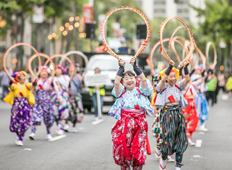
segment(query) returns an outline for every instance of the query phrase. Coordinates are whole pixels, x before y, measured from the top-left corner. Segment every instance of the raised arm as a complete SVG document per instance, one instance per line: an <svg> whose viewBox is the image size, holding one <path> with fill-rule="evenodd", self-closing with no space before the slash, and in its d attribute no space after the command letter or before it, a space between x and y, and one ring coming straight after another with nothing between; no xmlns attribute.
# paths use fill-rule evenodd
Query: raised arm
<svg viewBox="0 0 232 170"><path fill-rule="evenodd" d="M136 60L136 57L133 57L130 62L131 66L132 65L134 70L136 74L140 79L141 81L141 85L142 89L146 89L147 87L147 83L146 78L144 74L140 68L139 67Z"/></svg>
<svg viewBox="0 0 232 170"><path fill-rule="evenodd" d="M160 89L158 90L162 90L170 73L172 69L172 68L175 64L174 61L171 60L169 63L169 65L162 78L160 84Z"/></svg>
<svg viewBox="0 0 232 170"><path fill-rule="evenodd" d="M119 62L119 69L115 78L114 86L115 88L115 92L117 96L120 92L120 83L122 78L123 72L124 74L125 61L122 59L120 59Z"/></svg>
<svg viewBox="0 0 232 170"><path fill-rule="evenodd" d="M190 78L188 68L189 63L186 63L184 67L185 79L184 77L183 88L183 90L190 81Z"/></svg>

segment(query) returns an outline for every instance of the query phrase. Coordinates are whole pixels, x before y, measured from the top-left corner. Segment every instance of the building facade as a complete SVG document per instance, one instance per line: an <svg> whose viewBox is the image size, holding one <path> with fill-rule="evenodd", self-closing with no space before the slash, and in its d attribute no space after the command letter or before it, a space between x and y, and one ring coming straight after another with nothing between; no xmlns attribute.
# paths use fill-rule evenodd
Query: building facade
<svg viewBox="0 0 232 170"><path fill-rule="evenodd" d="M197 16L197 12L192 9L189 5L190 4L197 7L204 9L205 8L205 4L203 0L178 0L176 3L175 0L136 0L136 1L142 8L145 13L149 19L158 18L158 19L162 19L170 17L175 16L182 18L184 21L193 23L196 27L197 27L199 23L204 21L204 18L198 18Z"/></svg>

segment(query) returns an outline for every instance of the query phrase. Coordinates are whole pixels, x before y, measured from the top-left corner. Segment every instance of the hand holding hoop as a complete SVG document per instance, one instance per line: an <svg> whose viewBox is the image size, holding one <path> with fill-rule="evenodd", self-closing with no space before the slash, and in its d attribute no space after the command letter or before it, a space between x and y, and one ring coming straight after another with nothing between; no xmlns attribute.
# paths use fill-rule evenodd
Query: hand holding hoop
<svg viewBox="0 0 232 170"><path fill-rule="evenodd" d="M151 32L151 30L150 25L146 16L140 11L134 8L125 6L121 6L121 8L115 8L107 13L106 16L106 17L103 21L101 26L101 30L102 40L105 47L104 50L119 60L120 59L118 55L113 52L108 45L106 41L104 33L105 31L105 26L109 17L115 12L117 11L124 10L130 10L135 12L141 16L144 20L146 24L147 28L147 37L145 41L144 41L135 55L135 57L137 57L141 54L142 54L144 50L148 44L150 40Z"/></svg>
<svg viewBox="0 0 232 170"><path fill-rule="evenodd" d="M7 74L11 81L15 81L13 77L11 77L11 76L8 72L5 65L6 57L9 52L15 47L20 46L25 46L29 47L36 53L39 58L39 65L41 68L41 59L38 52L37 51L34 47L26 43L17 43L13 45L5 52L5 53L3 57L3 69L6 73ZM39 75L40 71L39 69L37 76Z"/></svg>

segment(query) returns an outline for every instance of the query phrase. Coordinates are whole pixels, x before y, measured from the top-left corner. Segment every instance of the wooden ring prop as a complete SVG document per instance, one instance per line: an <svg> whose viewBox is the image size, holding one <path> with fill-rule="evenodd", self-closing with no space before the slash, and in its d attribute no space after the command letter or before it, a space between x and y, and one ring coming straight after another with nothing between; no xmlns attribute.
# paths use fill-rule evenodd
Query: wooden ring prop
<svg viewBox="0 0 232 170"><path fill-rule="evenodd" d="M51 60L55 58L61 58L65 55L61 54L55 54L49 58L51 58ZM75 68L75 66L71 59L66 56L65 57L65 58L72 66L73 67ZM74 71L70 77L70 82L68 83L70 83L75 75L75 73ZM48 64L49 60L47 60L44 65L46 66ZM55 68L54 69L55 71Z"/></svg>
<svg viewBox="0 0 232 170"><path fill-rule="evenodd" d="M32 61L39 56L37 54L33 54L35 55L31 56L28 62L28 69L30 73L33 77L36 77L31 66ZM53 66L54 69L55 67L55 65L51 58L46 54L42 53L39 53L40 56L45 58L51 62ZM53 68L52 73L52 77L54 77L55 72Z"/></svg>
<svg viewBox="0 0 232 170"><path fill-rule="evenodd" d="M161 43L160 41L156 43L153 47L151 51L148 59L146 60L151 70L152 73L153 71L153 65L152 61L153 55L156 49ZM184 47L184 45L181 41L174 39L173 40L173 41L178 43L179 44L183 47ZM162 43L170 41L170 38L165 38L167 39L163 39L162 42Z"/></svg>
<svg viewBox="0 0 232 170"><path fill-rule="evenodd" d="M187 55L188 53L188 48L184 45L186 44L184 44L177 40L178 38L179 37L176 37L172 38L172 40L170 39L169 43L171 40L171 46L175 54L175 56L177 59L180 65L181 61L181 60L175 48L175 44L173 43L178 42L180 42L179 44L183 47L183 51L186 51ZM182 61L184 59L183 52L182 54Z"/></svg>
<svg viewBox="0 0 232 170"><path fill-rule="evenodd" d="M176 33L176 32L182 28L185 28L183 25L182 26L178 26L173 32L170 39L168 46L168 49L167 54L170 55L170 54L169 51L170 53L170 48L172 40Z"/></svg>
<svg viewBox="0 0 232 170"><path fill-rule="evenodd" d="M161 40L163 40L162 36L165 25L170 21L174 19L178 20L184 25L188 32L190 39L191 44L190 47L189 53L187 55L184 60L188 60L190 58L191 54L195 48L196 44L195 46L195 41L191 30L187 24L182 19L178 17L171 17L167 19L161 24L160 28L159 35L160 42L162 42L160 47L160 51L159 51L164 57L168 63L172 60L170 58L169 56L165 50L163 43L163 41Z"/></svg>
<svg viewBox="0 0 232 170"><path fill-rule="evenodd" d="M64 61L66 56L68 56L72 54L76 54L80 56L84 59L85 63L85 68L84 75L87 71L88 59L86 55L80 51L70 51L66 53L62 56L62 57L59 63L61 65L63 61Z"/></svg>
<svg viewBox="0 0 232 170"><path fill-rule="evenodd" d="M202 70L205 70L206 66L206 58L200 49L196 46L196 48L195 48L197 53L198 53L202 60L202 64L203 66ZM195 66L199 65L198 64L198 56L197 54L197 58Z"/></svg>
<svg viewBox="0 0 232 170"><path fill-rule="evenodd" d="M124 10L130 10L135 12L141 16L145 22L147 27L147 35L146 39L142 44L138 50L135 55L135 57L137 57L141 54L142 54L148 44L150 40L151 34L151 30L150 25L147 18L142 12L137 9L130 7L125 6L121 6L121 8L115 8L107 13L106 16L106 17L103 21L101 27L101 31L102 41L105 47L104 50L119 60L121 58L118 55L111 50L106 41L104 33L105 31L105 26L109 17L115 12L117 11Z"/></svg>
<svg viewBox="0 0 232 170"><path fill-rule="evenodd" d="M217 62L217 57L216 48L214 44L215 43L209 42L208 41L206 48L206 54L207 64L210 68L209 59L209 51L211 44L213 46L214 52L214 57L213 68L216 66Z"/></svg>
<svg viewBox="0 0 232 170"><path fill-rule="evenodd" d="M14 48L20 46L26 46L30 48L36 53L39 58L39 65L41 68L41 59L39 54L37 50L32 46L26 43L17 43L13 45L12 45L5 53L3 57L3 69L11 80L14 81L14 78L12 77L11 76L8 72L6 68L6 65L5 65L7 54ZM37 74L37 76L39 75L40 71L40 69Z"/></svg>

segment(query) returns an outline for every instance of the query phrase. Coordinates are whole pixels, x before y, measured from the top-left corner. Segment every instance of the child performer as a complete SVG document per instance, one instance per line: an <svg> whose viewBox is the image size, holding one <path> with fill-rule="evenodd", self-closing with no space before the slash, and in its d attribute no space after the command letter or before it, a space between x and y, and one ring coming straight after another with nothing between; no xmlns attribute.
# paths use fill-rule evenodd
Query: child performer
<svg viewBox="0 0 232 170"><path fill-rule="evenodd" d="M154 110L154 121L152 127L153 136L157 139L156 140L155 157L158 159L162 158L161 157L161 150L160 152L162 140L160 137L160 136L162 132L162 128L160 123L161 117L161 109L157 108L155 105L155 101L157 97L156 88L156 87L160 80L160 76L158 74L154 76L153 81L153 95L152 99L151 104L155 109ZM169 162L174 162L174 160L169 154L167 160Z"/></svg>
<svg viewBox="0 0 232 170"><path fill-rule="evenodd" d="M77 129L75 128L77 121L80 122L81 122L83 118L83 114L80 113L83 113L83 105L82 107L80 100L81 102L81 96L82 86L81 88L82 82L79 76L75 75L72 80L70 84L71 84L71 89L69 92L70 105L69 106L69 120L72 122L73 126L71 130L71 132L77 132ZM69 70L69 74L72 75L73 72L76 72L76 70L74 67L70 66ZM68 121L67 119L65 127L65 131L69 131L69 128Z"/></svg>
<svg viewBox="0 0 232 170"><path fill-rule="evenodd" d="M52 85L54 87L54 91L52 93L52 97L54 113L54 117L56 122L58 126L56 133L59 135L63 135L64 131L65 123L65 119L67 119L69 115L69 111L68 107L69 103L69 98L68 91L70 87L69 80L70 82L70 77L63 74L66 74L66 70L63 66L59 65L57 65L55 69L55 76Z"/></svg>
<svg viewBox="0 0 232 170"><path fill-rule="evenodd" d="M11 92L4 98L4 102L5 101L12 105L11 114L10 130L11 132L15 132L17 135L16 144L20 146L23 146L23 139L24 135L30 126L31 125L32 105L36 104L35 103L35 100L33 95L31 91L36 84L36 80L32 85L31 83L25 84L26 79L26 75L27 75L25 71L21 71L13 74L12 76L15 80L13 83L11 80L10 84L10 88Z"/></svg>
<svg viewBox="0 0 232 170"><path fill-rule="evenodd" d="M205 122L208 118L209 112L208 103L204 94L207 90L207 87L205 83L206 82L208 81L208 77L205 77L205 69L203 72L200 66L199 65L195 71L195 75L194 73L191 77L192 81L192 83L197 92L197 97L195 98L197 111L198 117L200 122L199 129L197 130L201 131L206 132L209 130L205 128Z"/></svg>
<svg viewBox="0 0 232 170"><path fill-rule="evenodd" d="M198 120L196 106L195 97L197 97L197 93L192 83L190 82L184 89L182 92L188 104L188 106L187 107L182 109L182 111L184 115L185 119L185 123L187 132L188 142L189 145L194 146L195 144L196 143L192 142L192 133L195 132L196 132L196 128L198 124ZM182 71L183 67L181 67L179 71L179 76L182 77ZM193 72L193 70L190 74L190 77Z"/></svg>
<svg viewBox="0 0 232 170"><path fill-rule="evenodd" d="M167 69L163 70L160 74L162 78L158 84L156 89L158 93L155 105L158 108L162 108L161 114L162 114L161 124L162 126L162 130L161 139L162 137L161 151L162 155L160 160L159 169L164 170L166 169L166 160L169 155L176 153L176 170L180 170L182 165L183 154L188 146L188 142L186 134L185 123L184 117L181 108L185 108L187 106L187 102L183 96L182 91L186 86L189 83L190 79L187 67L188 64L185 65L184 70L185 74L185 78L176 84L179 77L179 71L173 67L175 63L171 60Z"/></svg>
<svg viewBox="0 0 232 170"><path fill-rule="evenodd" d="M112 129L113 152L113 156L116 164L120 165L122 170L129 170L131 165L133 168L133 170L142 170L142 168L145 163L147 151L146 152L147 142L147 137L148 125L146 119L146 111L149 115L153 115L153 109L147 97L151 94L152 90L151 83L146 79L144 74L138 66L135 57L133 57L130 62L135 72L141 80L140 88L136 88L136 78L135 74L131 71L124 72L125 60L120 59L119 63L120 67L115 78L115 86L112 93L117 99L108 114L119 120L116 124Z"/></svg>
<svg viewBox="0 0 232 170"><path fill-rule="evenodd" d="M54 122L54 112L52 103L51 98L51 90L52 92L51 82L48 78L48 69L50 69L46 66L42 66L41 72L40 73L39 78L37 81L36 91L36 95L35 100L36 102L33 108L32 126L31 128L32 132L29 136L30 139L34 140L35 136L36 129L39 124L40 126L43 119L46 127L47 133L47 138L48 140L52 139L51 132L50 134L50 129L52 126Z"/></svg>

